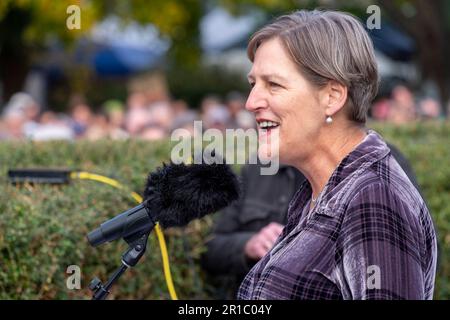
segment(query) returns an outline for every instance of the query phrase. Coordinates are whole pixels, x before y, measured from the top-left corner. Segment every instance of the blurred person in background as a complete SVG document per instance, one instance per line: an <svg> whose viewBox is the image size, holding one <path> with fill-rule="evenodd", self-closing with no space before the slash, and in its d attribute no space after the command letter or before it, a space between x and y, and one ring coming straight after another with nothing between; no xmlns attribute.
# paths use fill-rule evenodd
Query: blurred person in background
<svg viewBox="0 0 450 320"><path fill-rule="evenodd" d="M3 117L0 117L0 141L8 139L7 138L7 133L4 122Z"/></svg>
<svg viewBox="0 0 450 320"><path fill-rule="evenodd" d="M253 116L249 111L245 109L245 97L241 93L233 91L235 92L230 92L227 96L226 101L226 105L230 114L230 119L227 128L240 128L245 129L256 128L256 124Z"/></svg>
<svg viewBox="0 0 450 320"><path fill-rule="evenodd" d="M198 134L202 135L202 132L196 132L195 129L194 125L194 121L199 120L199 116L197 112L192 110L190 110L176 116L173 122L172 127L170 130L170 133L177 129L186 129L182 131L179 132L186 133L186 136L190 137L194 137Z"/></svg>
<svg viewBox="0 0 450 320"><path fill-rule="evenodd" d="M127 102L126 103L127 107L127 111L130 111L136 109L146 109L148 105L148 101L146 96L144 93L137 91L139 92L131 92L127 98Z"/></svg>
<svg viewBox="0 0 450 320"><path fill-rule="evenodd" d="M84 139L85 138L92 141L96 140L109 138L109 125L107 117L104 113L100 112L96 112L98 113L93 114L92 120L84 135Z"/></svg>
<svg viewBox="0 0 450 320"><path fill-rule="evenodd" d="M168 137L167 132L161 125L154 123L150 123L143 127L138 136L139 140L140 139L151 141L156 141L165 139Z"/></svg>
<svg viewBox="0 0 450 320"><path fill-rule="evenodd" d="M226 102L226 106L230 115L230 119L229 121L228 128L237 128L239 127L238 120L238 116L242 111L246 111L245 108L245 99L244 97L241 93L234 91L228 93L225 100Z"/></svg>
<svg viewBox="0 0 450 320"><path fill-rule="evenodd" d="M203 115L203 125L204 129L217 129L223 132L228 128L230 128L230 114L228 110L225 106L221 105L216 105L207 109L207 110Z"/></svg>
<svg viewBox="0 0 450 320"><path fill-rule="evenodd" d="M39 124L36 129L29 137L30 139L38 141L59 140L71 140L75 139L75 134L69 123L70 123L65 115L58 115L51 111L46 111L41 114L39 121Z"/></svg>
<svg viewBox="0 0 450 320"><path fill-rule="evenodd" d="M417 109L414 96L411 90L404 84L401 84L394 87L392 91L388 114L387 118L389 122L400 125L415 121L417 118Z"/></svg>
<svg viewBox="0 0 450 320"><path fill-rule="evenodd" d="M107 100L102 106L103 113L105 114L108 122L108 137L115 140L118 139L125 139L129 137L129 135L124 128L125 128L125 113L124 106L122 102L118 100Z"/></svg>
<svg viewBox="0 0 450 320"><path fill-rule="evenodd" d="M3 114L3 128L2 139L7 140L18 140L24 138L24 132L23 128L26 120L24 114L17 110L6 109Z"/></svg>
<svg viewBox="0 0 450 320"><path fill-rule="evenodd" d="M71 126L75 134L76 138L83 138L87 130L92 123L94 116L92 110L83 97L77 95L72 97L70 102L70 106Z"/></svg>
<svg viewBox="0 0 450 320"><path fill-rule="evenodd" d="M242 110L237 114L236 121L237 127L245 130L250 129L256 129L256 124L254 120L254 116L249 112L246 110Z"/></svg>
<svg viewBox="0 0 450 320"><path fill-rule="evenodd" d="M390 98L390 94L387 94L383 95L379 95L375 100L372 105L371 110L371 118L376 121L385 121L388 119L391 102Z"/></svg>
<svg viewBox="0 0 450 320"><path fill-rule="evenodd" d="M147 109L133 109L128 111L127 112L125 118L125 128L128 134L132 137L138 136L139 134L146 125L149 124L151 120L150 113Z"/></svg>
<svg viewBox="0 0 450 320"><path fill-rule="evenodd" d="M213 122L217 122L218 129L222 130L226 128L229 120L229 112L223 104L221 99L216 95L211 94L204 97L201 102L200 106L201 114L201 119L203 127L203 131L204 130L215 127ZM213 111L213 109L219 109L219 111Z"/></svg>
<svg viewBox="0 0 450 320"><path fill-rule="evenodd" d="M205 130L210 128L214 128L223 131L230 125L231 117L228 108L224 105L219 97L214 95L209 95L204 97L201 103L201 118L204 131Z"/></svg>
<svg viewBox="0 0 450 320"><path fill-rule="evenodd" d="M147 99L144 93L138 92L133 92L128 96L127 101L126 110L124 122L124 127L127 133L132 137L137 137L142 130L146 125L150 123L151 119L150 113L148 109Z"/></svg>
<svg viewBox="0 0 450 320"><path fill-rule="evenodd" d="M436 99L429 97L422 99L419 104L419 109L420 119L423 120L435 120L440 118L441 112L441 107L439 103Z"/></svg>
<svg viewBox="0 0 450 320"><path fill-rule="evenodd" d="M5 108L5 113L7 120L9 129L13 130L12 135L16 138L27 137L33 134L34 130L38 127L38 119L40 112L40 107L34 99L27 93L20 92L13 95L10 99L8 103ZM23 132L19 135L19 130Z"/></svg>
<svg viewBox="0 0 450 320"><path fill-rule="evenodd" d="M6 138L6 131L4 125L3 118L0 114L0 140L5 140Z"/></svg>
<svg viewBox="0 0 450 320"><path fill-rule="evenodd" d="M200 106L200 108L202 116L211 108L215 107L219 105L223 105L221 99L216 95L211 94L206 96L202 99Z"/></svg>
<svg viewBox="0 0 450 320"><path fill-rule="evenodd" d="M171 103L172 108L174 116L175 117L176 117L189 111L189 107L186 101L182 100L183 99L179 99L177 100L173 100Z"/></svg>
<svg viewBox="0 0 450 320"><path fill-rule="evenodd" d="M172 105L167 101L159 101L152 103L149 107L149 115L151 124L159 126L164 130L168 132L172 126L174 118L174 113L172 109Z"/></svg>

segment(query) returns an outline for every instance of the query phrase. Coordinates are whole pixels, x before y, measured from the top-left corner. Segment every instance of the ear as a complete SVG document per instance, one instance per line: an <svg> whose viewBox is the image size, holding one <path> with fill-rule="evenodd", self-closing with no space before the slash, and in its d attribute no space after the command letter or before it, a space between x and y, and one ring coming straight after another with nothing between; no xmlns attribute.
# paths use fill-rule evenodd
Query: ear
<svg viewBox="0 0 450 320"><path fill-rule="evenodd" d="M348 87L334 80L330 80L326 86L325 91L325 97L324 95L326 108L325 110L326 116L332 116L336 113L343 108L347 100L348 92Z"/></svg>

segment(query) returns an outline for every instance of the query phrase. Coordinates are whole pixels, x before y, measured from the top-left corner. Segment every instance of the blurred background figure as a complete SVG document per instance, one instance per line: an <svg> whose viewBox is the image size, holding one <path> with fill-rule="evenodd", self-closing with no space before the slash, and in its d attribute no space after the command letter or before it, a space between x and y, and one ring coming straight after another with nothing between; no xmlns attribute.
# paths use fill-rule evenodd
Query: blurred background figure
<svg viewBox="0 0 450 320"><path fill-rule="evenodd" d="M373 120L378 121L385 121L388 119L391 103L390 96L390 92L388 93L383 93L378 95L378 96L373 103L373 104L370 110L370 115Z"/></svg>
<svg viewBox="0 0 450 320"><path fill-rule="evenodd" d="M246 97L238 91L233 91L227 94L226 103L228 109L230 114L229 128L240 128L245 129L256 128L256 122L253 115L245 109Z"/></svg>
<svg viewBox="0 0 450 320"><path fill-rule="evenodd" d="M215 105L215 106L208 108L203 116L204 126L205 129L213 129L211 128L217 129L223 132L228 128L230 128L230 114L228 110L225 106L221 105Z"/></svg>
<svg viewBox="0 0 450 320"><path fill-rule="evenodd" d="M404 124L415 121L417 118L417 109L414 96L411 91L407 86L403 85L398 85L392 89L392 96L389 109L388 117L388 121L398 125Z"/></svg>
<svg viewBox="0 0 450 320"><path fill-rule="evenodd" d="M65 115L59 115L54 112L50 111L45 111L40 115L39 123L33 132L29 136L30 139L38 141L55 140L71 140L75 139L75 134L73 130L70 126L68 117Z"/></svg>
<svg viewBox="0 0 450 320"><path fill-rule="evenodd" d="M103 112L106 116L108 124L108 137L112 139L125 139L129 137L129 135L125 129L125 113L124 106L122 102L118 100L111 99L104 102L102 108Z"/></svg>
<svg viewBox="0 0 450 320"><path fill-rule="evenodd" d="M237 91L232 91L234 92L229 92L226 97L226 106L228 109L230 117L228 128L239 128L240 126L238 122L239 113L247 111L245 109L245 97Z"/></svg>
<svg viewBox="0 0 450 320"><path fill-rule="evenodd" d="M167 138L167 131L161 126L155 123L156 124L149 124L143 127L139 135L139 138L145 140L153 141L165 139Z"/></svg>
<svg viewBox="0 0 450 320"><path fill-rule="evenodd" d="M124 125L125 129L129 134L132 137L138 136L142 129L149 123L151 118L148 106L146 97L143 93L139 92L132 92L127 99L127 103L125 117L125 121Z"/></svg>
<svg viewBox="0 0 450 320"><path fill-rule="evenodd" d="M176 117L189 111L189 107L187 103L187 102L181 99L177 99L179 100L175 100L171 102L173 113L174 113L174 117Z"/></svg>
<svg viewBox="0 0 450 320"><path fill-rule="evenodd" d="M71 98L70 104L71 126L75 134L75 138L83 138L88 128L92 123L94 118L93 113L89 105L88 105L83 97L76 95Z"/></svg>
<svg viewBox="0 0 450 320"><path fill-rule="evenodd" d="M211 94L207 94L202 100L200 106L200 108L202 115L206 114L208 110L217 106L222 105L222 102L220 98L216 95Z"/></svg>
<svg viewBox="0 0 450 320"><path fill-rule="evenodd" d="M6 106L4 112L7 131L11 130L10 135L13 139L18 139L29 136L36 130L38 118L40 113L40 107L34 99L27 93L20 92L13 95Z"/></svg>
<svg viewBox="0 0 450 320"><path fill-rule="evenodd" d="M98 112L94 114L93 113L91 122L85 133L85 138L89 140L96 140L109 138L109 126L108 121L106 115L100 112Z"/></svg>
<svg viewBox="0 0 450 320"><path fill-rule="evenodd" d="M146 109L132 109L127 111L125 118L125 127L126 131L130 134L131 137L139 136L138 135L141 131L150 121L150 114L148 110Z"/></svg>
<svg viewBox="0 0 450 320"><path fill-rule="evenodd" d="M134 92L130 93L127 99L127 111L130 111L138 109L146 109L148 105L147 97L146 97L144 93L140 92Z"/></svg>
<svg viewBox="0 0 450 320"><path fill-rule="evenodd" d="M201 113L202 111L201 119L203 122L203 130L214 128L224 132L226 128L232 127L231 120L231 116L229 110L222 102L220 98L214 95L208 95L202 100L201 105Z"/></svg>
<svg viewBox="0 0 450 320"><path fill-rule="evenodd" d="M0 118L0 141L2 140L6 140L6 130L3 122L3 118L1 116Z"/></svg>
<svg viewBox="0 0 450 320"><path fill-rule="evenodd" d="M172 105L167 101L161 101L153 103L149 106L150 118L151 124L159 126L164 130L167 131L171 128L174 118L174 113L172 109Z"/></svg>
<svg viewBox="0 0 450 320"><path fill-rule="evenodd" d="M419 110L420 118L423 120L435 120L440 118L440 115L441 107L439 103L436 99L429 97L426 98L420 101L419 106Z"/></svg>
<svg viewBox="0 0 450 320"><path fill-rule="evenodd" d="M26 120L24 115L20 111L16 110L9 109L3 113L3 126L2 139L9 140L15 140L24 138L23 128Z"/></svg>
<svg viewBox="0 0 450 320"><path fill-rule="evenodd" d="M194 126L194 121L199 120L199 116L197 112L195 111L189 110L177 115L174 119L171 130L170 131L172 132L177 129L186 129L180 132L186 132L186 137L195 137L196 135L200 135L203 133L201 132L196 132L196 130Z"/></svg>

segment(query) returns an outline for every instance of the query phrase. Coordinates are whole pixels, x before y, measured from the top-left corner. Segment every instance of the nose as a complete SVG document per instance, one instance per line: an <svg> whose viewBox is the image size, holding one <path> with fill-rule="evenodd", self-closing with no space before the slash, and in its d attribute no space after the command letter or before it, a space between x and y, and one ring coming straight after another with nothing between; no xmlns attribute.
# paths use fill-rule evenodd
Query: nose
<svg viewBox="0 0 450 320"><path fill-rule="evenodd" d="M245 107L248 111L252 112L256 112L260 110L261 109L267 108L268 105L267 100L261 88L259 88L255 85L250 92L246 102Z"/></svg>

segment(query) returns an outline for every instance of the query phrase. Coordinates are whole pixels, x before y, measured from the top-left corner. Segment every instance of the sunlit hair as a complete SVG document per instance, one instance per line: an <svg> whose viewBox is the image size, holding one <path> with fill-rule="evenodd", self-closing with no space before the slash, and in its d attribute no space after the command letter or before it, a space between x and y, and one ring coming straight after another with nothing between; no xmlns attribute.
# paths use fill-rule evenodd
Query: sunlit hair
<svg viewBox="0 0 450 320"><path fill-rule="evenodd" d="M286 48L293 60L299 67L299 71L309 82L318 87L326 85L329 80L334 80L348 87L348 95L347 106L350 119L360 123L365 123L369 107L378 90L378 73L374 53L373 45L367 33L359 20L350 14L336 11L309 10L300 10L288 15L281 16L255 33L251 38L247 48L248 57L253 62L257 48L266 40L278 37Z"/></svg>

